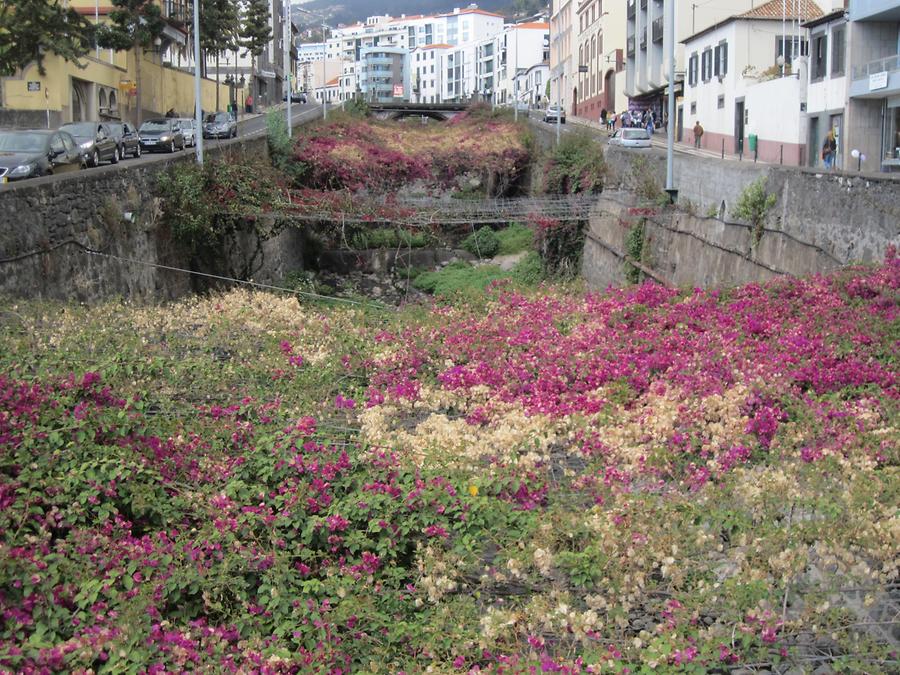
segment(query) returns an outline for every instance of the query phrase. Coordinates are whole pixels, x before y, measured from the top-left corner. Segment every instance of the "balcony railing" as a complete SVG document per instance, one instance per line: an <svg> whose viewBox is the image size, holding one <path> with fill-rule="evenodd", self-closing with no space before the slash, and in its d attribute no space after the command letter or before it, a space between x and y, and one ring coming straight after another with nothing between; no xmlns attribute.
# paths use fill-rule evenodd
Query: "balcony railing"
<svg viewBox="0 0 900 675"><path fill-rule="evenodd" d="M641 0L641 8L642 10L646 10L647 8L647 4L648 4L647 0Z"/></svg>
<svg viewBox="0 0 900 675"><path fill-rule="evenodd" d="M635 18L636 10L636 0L628 0L627 11L627 19L631 19Z"/></svg>
<svg viewBox="0 0 900 675"><path fill-rule="evenodd" d="M664 27L663 20L663 16L653 20L653 42L663 42L663 31Z"/></svg>
<svg viewBox="0 0 900 675"><path fill-rule="evenodd" d="M635 53L635 39L634 35L627 38L627 54L629 57L633 57Z"/></svg>
<svg viewBox="0 0 900 675"><path fill-rule="evenodd" d="M852 80L868 79L871 75L883 72L889 73L900 70L900 54L896 54L891 56L861 65L852 67Z"/></svg>
<svg viewBox="0 0 900 675"><path fill-rule="evenodd" d="M646 50L647 42L647 32L646 30L642 30L640 38L640 47L642 50Z"/></svg>

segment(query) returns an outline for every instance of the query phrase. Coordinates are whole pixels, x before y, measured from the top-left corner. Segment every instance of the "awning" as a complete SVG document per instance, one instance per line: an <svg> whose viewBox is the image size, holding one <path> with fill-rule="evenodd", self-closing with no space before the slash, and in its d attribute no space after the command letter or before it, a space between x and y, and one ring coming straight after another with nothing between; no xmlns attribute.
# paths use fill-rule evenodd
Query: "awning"
<svg viewBox="0 0 900 675"><path fill-rule="evenodd" d="M257 72L257 76L263 78L272 79L276 78L276 74L272 71L261 70Z"/></svg>

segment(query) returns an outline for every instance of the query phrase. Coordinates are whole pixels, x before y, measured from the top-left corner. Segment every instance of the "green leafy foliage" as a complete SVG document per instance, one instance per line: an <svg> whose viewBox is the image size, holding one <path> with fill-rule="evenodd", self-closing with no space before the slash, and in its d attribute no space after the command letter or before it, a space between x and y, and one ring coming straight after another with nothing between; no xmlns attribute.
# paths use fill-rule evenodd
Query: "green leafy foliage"
<svg viewBox="0 0 900 675"><path fill-rule="evenodd" d="M551 194L596 193L602 190L606 169L602 149L596 137L584 131L565 135L551 153L544 165L544 192Z"/></svg>
<svg viewBox="0 0 900 675"><path fill-rule="evenodd" d="M407 230L398 228L378 228L369 230L363 230L354 234L351 240L351 247L358 250L369 249L423 248L429 244L429 237L423 232L411 232Z"/></svg>
<svg viewBox="0 0 900 675"><path fill-rule="evenodd" d="M90 21L67 3L59 0L4 0L0 5L0 76L9 76L32 62L36 62L41 75L45 74L44 60L48 52L76 63L94 46L95 29Z"/></svg>
<svg viewBox="0 0 900 675"><path fill-rule="evenodd" d="M534 245L534 232L532 228L520 223L515 223L496 232L496 235L499 242L499 247L497 251L497 255L507 255L529 250L533 249Z"/></svg>
<svg viewBox="0 0 900 675"><path fill-rule="evenodd" d="M643 257L645 221L642 219L631 228L630 228L626 237L626 253L633 261L642 262ZM633 284L640 283L643 277L641 270L630 262L626 260L625 265L625 275L628 281Z"/></svg>
<svg viewBox="0 0 900 675"><path fill-rule="evenodd" d="M164 217L176 239L196 253L220 246L228 236L243 228L254 230L263 235L260 216L282 203L284 199L278 176L272 171L251 163L228 161L208 161L202 167L192 163L178 163L159 177L158 186L163 199Z"/></svg>
<svg viewBox="0 0 900 675"><path fill-rule="evenodd" d="M463 249L480 258L491 258L495 256L500 248L500 240L497 234L488 226L484 226L471 234L463 240L462 245Z"/></svg>
<svg viewBox="0 0 900 675"><path fill-rule="evenodd" d="M776 195L767 194L766 188L767 178L763 176L747 186L741 194L737 202L732 209L732 216L750 223L752 227L751 237L753 247L758 244L762 236L764 219L777 201Z"/></svg>

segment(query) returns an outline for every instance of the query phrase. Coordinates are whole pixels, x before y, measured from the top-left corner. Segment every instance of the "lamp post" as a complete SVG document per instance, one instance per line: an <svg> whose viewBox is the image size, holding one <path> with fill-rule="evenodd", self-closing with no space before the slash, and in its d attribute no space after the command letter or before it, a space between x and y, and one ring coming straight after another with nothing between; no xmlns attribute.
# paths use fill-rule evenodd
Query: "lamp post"
<svg viewBox="0 0 900 675"><path fill-rule="evenodd" d="M291 9L290 3L287 3L286 15L284 23L284 28L283 71L286 75L286 90L287 96L286 115L286 119L288 135L290 137L292 133L292 97L291 76L290 53L292 32L291 29L292 24Z"/></svg>
<svg viewBox="0 0 900 675"><path fill-rule="evenodd" d="M194 43L194 60L195 64L194 71L195 115L195 140L196 160L198 164L203 165L203 148L204 144L203 140L201 88L200 56L200 45L199 0L193 0L193 21Z"/></svg>
<svg viewBox="0 0 900 675"><path fill-rule="evenodd" d="M674 203L677 192L674 186L674 146L675 124L675 2L671 0L665 4L665 33L668 37L667 53L668 63L669 96L668 101L667 146L667 160L666 189L672 202Z"/></svg>

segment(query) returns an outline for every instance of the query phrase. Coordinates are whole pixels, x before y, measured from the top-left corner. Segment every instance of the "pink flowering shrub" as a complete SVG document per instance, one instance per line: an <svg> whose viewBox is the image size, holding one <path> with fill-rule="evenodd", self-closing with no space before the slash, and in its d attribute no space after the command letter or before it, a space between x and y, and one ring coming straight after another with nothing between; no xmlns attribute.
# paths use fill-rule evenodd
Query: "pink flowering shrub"
<svg viewBox="0 0 900 675"><path fill-rule="evenodd" d="M0 352L0 672L425 672L726 672L739 668L785 669L827 664L845 672L895 673L892 602L897 582L897 334L900 261L892 257L879 267L719 291L671 290L649 284L600 294L550 288L529 296L494 287L480 304L407 308L396 315L299 306L293 298L235 292L162 307L10 307Z"/></svg>

